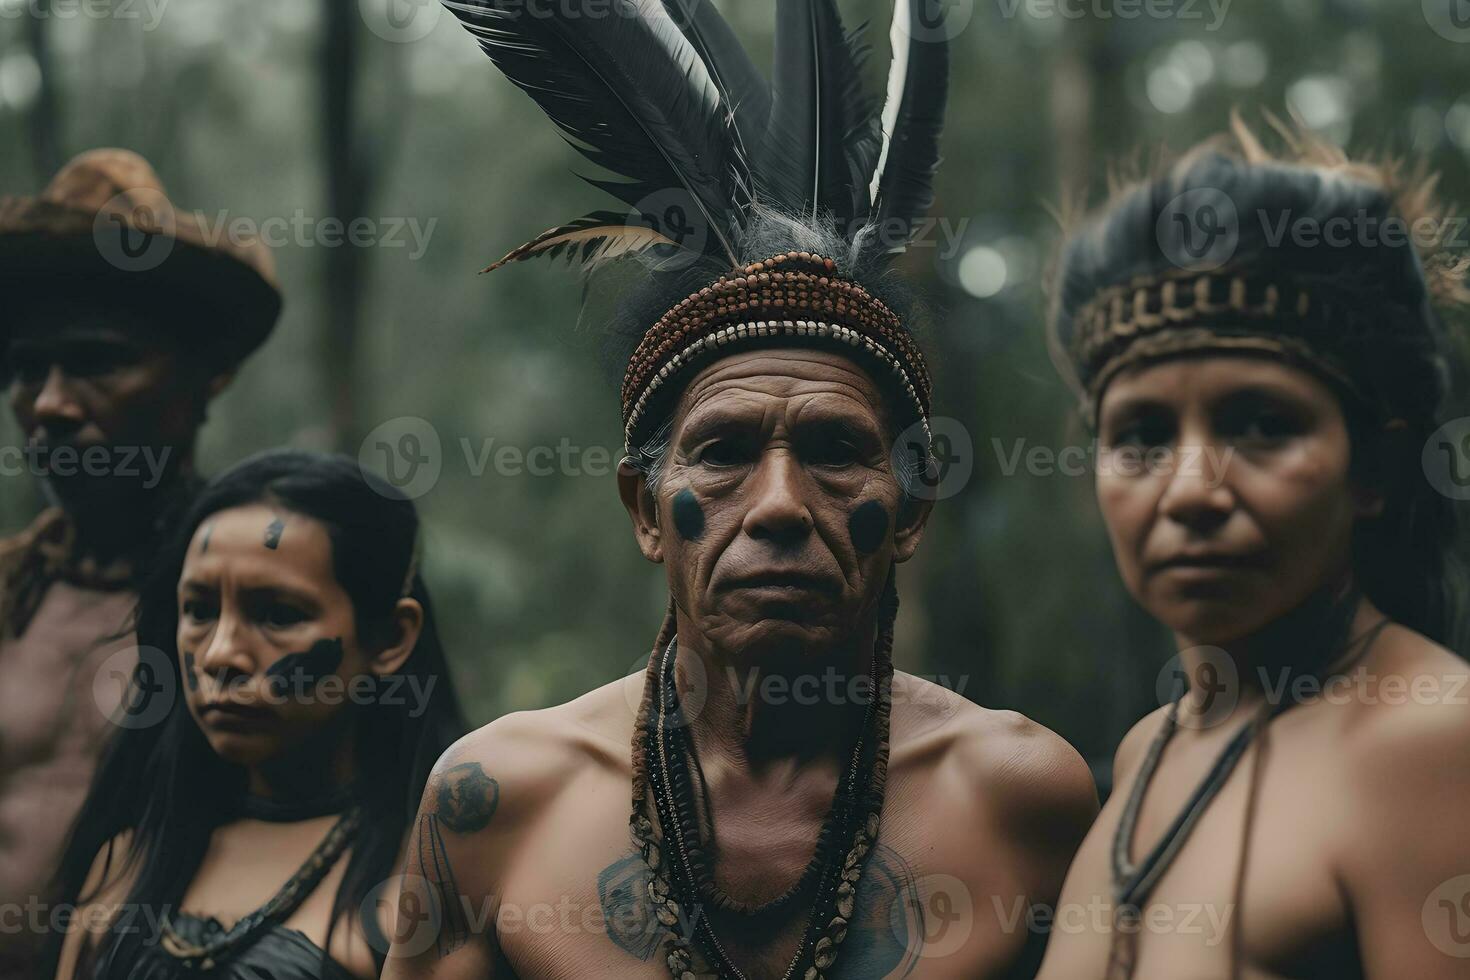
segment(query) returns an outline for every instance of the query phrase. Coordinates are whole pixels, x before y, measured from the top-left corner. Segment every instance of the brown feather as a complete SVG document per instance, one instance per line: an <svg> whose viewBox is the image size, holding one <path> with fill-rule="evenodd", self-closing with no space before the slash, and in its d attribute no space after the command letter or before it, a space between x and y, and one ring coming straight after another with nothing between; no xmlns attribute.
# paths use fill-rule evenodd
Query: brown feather
<svg viewBox="0 0 1470 980"><path fill-rule="evenodd" d="M481 271L486 274L511 263L546 256L566 254L568 258L578 261L592 269L604 262L660 245L672 245L678 247L678 243L657 231L642 225L596 223L590 225L574 223L551 229L513 250Z"/></svg>

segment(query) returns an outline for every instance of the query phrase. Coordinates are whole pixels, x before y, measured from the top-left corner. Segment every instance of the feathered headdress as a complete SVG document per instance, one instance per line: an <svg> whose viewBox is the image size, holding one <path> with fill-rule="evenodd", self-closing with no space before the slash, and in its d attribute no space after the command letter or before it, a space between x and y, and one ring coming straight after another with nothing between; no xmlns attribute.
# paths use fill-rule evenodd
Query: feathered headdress
<svg viewBox="0 0 1470 980"><path fill-rule="evenodd" d="M1105 389L1121 371L1153 361L1200 352L1246 353L1284 359L1321 376L1363 409L1420 425L1433 419L1444 394L1445 319L1462 317L1470 298L1466 282L1470 259L1443 239L1462 226L1436 198L1436 177L1399 160L1356 160L1304 128L1266 115L1285 149L1272 153L1237 114L1229 131L1199 145L1149 179L1121 182L1100 212L1079 222L1063 246L1051 290L1050 338L1056 362L1094 421Z"/></svg>
<svg viewBox="0 0 1470 980"><path fill-rule="evenodd" d="M931 207L948 76L947 45L921 17L927 0L897 0L892 33L893 57L886 106L866 96L859 73L866 51L842 25L834 0L777 0L776 58L771 83L758 71L710 0L444 0L502 72L536 101L584 157L622 180L590 179L623 207L596 211L542 233L486 269L539 256L567 256L590 270L614 258L642 255L655 275L698 268L714 271L684 301L653 311L627 364L622 392L625 429L631 452L671 374L732 345L847 344L873 361L908 399L922 421L929 412L929 380L922 356L901 320L861 281L909 242L913 224ZM778 220L828 232L822 240L841 242L847 254L751 254L760 228Z"/></svg>

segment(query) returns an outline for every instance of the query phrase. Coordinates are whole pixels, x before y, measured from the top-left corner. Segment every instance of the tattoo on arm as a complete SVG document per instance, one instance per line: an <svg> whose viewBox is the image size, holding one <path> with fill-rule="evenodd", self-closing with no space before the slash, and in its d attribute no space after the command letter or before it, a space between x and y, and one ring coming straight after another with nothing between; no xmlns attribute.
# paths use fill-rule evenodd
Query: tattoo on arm
<svg viewBox="0 0 1470 980"><path fill-rule="evenodd" d="M437 814L447 828L461 834L476 832L487 826L493 816L499 801L499 786L496 780L486 775L478 763L471 762L453 766L446 771L439 785L437 797Z"/></svg>
<svg viewBox="0 0 1470 980"><path fill-rule="evenodd" d="M457 887L451 862L444 846L440 819L436 814L428 813L421 818L418 835L418 860L424 876L433 890L433 899L437 900L439 922L437 926L437 954L442 958L460 948L469 940L469 930L464 900Z"/></svg>
<svg viewBox="0 0 1470 980"><path fill-rule="evenodd" d="M450 768L438 780L435 812L423 813L417 829L417 860L423 875L435 893L440 919L437 932L437 952L441 958L464 946L471 934L468 904L457 885L453 867L445 845L444 830L459 835L476 832L488 825L500 800L498 782L486 775L479 763L464 763Z"/></svg>

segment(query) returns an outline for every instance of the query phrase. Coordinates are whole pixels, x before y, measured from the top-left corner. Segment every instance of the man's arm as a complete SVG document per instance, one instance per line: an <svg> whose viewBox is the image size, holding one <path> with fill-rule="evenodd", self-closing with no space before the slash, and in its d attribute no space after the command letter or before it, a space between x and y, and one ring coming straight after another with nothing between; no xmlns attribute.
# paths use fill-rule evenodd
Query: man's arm
<svg viewBox="0 0 1470 980"><path fill-rule="evenodd" d="M980 817L967 831L963 877L976 923L970 943L954 960L958 970L943 975L1030 978L1036 974L1046 942L1046 933L1030 928L1032 907L1048 913L1055 908L1069 864L1098 813L1097 791L1090 771L1078 753L1057 734L1012 712L999 712L1000 730L993 725L963 740L955 757L967 774L969 792L979 801ZM1008 942L993 946L996 924Z"/></svg>
<svg viewBox="0 0 1470 980"><path fill-rule="evenodd" d="M504 878L523 828L533 819L556 768L547 756L555 750L555 740L537 737L537 724L530 714L509 715L462 739L443 755L431 775L406 846L405 870L384 980L475 980L511 976L499 951L495 929Z"/></svg>

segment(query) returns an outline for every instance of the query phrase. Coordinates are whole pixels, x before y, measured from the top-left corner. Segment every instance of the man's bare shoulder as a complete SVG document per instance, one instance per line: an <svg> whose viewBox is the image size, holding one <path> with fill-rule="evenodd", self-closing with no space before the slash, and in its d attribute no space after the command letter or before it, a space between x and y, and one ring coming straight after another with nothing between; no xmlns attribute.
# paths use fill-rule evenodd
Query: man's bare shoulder
<svg viewBox="0 0 1470 980"><path fill-rule="evenodd" d="M893 734L895 758L935 765L936 776L953 792L976 803L1006 823L1024 823L1037 816L1079 828L1079 839L1097 812L1097 791L1089 769L1075 749L1057 734L1017 712L982 707L955 692L912 675L896 674ZM898 691L908 692L901 702Z"/></svg>
<svg viewBox="0 0 1470 980"><path fill-rule="evenodd" d="M632 678L611 683L556 707L510 713L462 737L444 752L431 774L425 800L441 809L466 796L478 807L496 813L496 823L503 829L533 815L577 777L591 770L605 770L626 778L629 766L630 746L638 701L630 703Z"/></svg>

